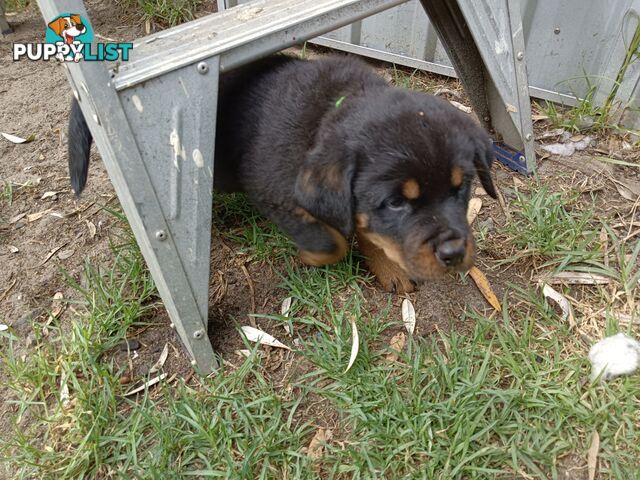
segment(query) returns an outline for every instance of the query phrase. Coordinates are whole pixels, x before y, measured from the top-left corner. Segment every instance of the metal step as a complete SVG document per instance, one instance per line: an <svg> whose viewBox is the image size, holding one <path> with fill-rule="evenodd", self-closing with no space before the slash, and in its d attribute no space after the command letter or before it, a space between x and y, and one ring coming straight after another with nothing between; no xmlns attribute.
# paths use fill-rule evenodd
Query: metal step
<svg viewBox="0 0 640 480"><path fill-rule="evenodd" d="M140 39L135 42L128 62L120 66L114 81L117 90L121 90L182 67L215 56L220 56L220 70L224 71L293 45L408 1L403 0L258 0L253 2L193 21Z"/></svg>

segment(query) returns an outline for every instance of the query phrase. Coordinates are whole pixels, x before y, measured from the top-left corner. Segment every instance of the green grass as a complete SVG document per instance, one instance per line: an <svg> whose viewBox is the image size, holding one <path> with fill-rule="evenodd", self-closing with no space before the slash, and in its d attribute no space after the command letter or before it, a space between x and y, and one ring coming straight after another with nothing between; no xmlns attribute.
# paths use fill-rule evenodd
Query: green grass
<svg viewBox="0 0 640 480"><path fill-rule="evenodd" d="M400 88L426 92L431 92L435 89L429 82L429 78L422 72L418 69L410 69L407 67L398 66L393 64L392 81L393 85Z"/></svg>
<svg viewBox="0 0 640 480"><path fill-rule="evenodd" d="M6 11L11 12L22 10L26 8L27 6L31 4L31 0L6 0Z"/></svg>
<svg viewBox="0 0 640 480"><path fill-rule="evenodd" d="M13 200L13 186L12 182L8 181L9 182L3 182L2 188L0 190L0 205L4 204L8 207L11 207Z"/></svg>
<svg viewBox="0 0 640 480"><path fill-rule="evenodd" d="M544 105L539 107L549 118L550 122L557 128L562 128L574 132L602 129L608 127L608 118L604 116L604 108L596 105L594 98L598 90L597 86L592 84L586 80L588 84L586 93L583 98L578 98L577 103L571 107L556 106L554 102L544 101Z"/></svg>
<svg viewBox="0 0 640 480"><path fill-rule="evenodd" d="M627 132L628 130L620 127L612 118L616 110L626 109L630 105L620 105L616 98L620 87L631 65L640 59L640 25L629 11L624 20L626 24L630 20L636 22L636 27L632 31L630 38L625 38L626 51L624 59L614 79L592 77L585 72L583 76L569 79L559 85L566 84L584 83L585 93L581 98L576 95L577 103L571 107L558 109L554 103L545 101L545 106L541 108L547 115L554 126L576 132L589 130L593 131L608 130ZM596 96L609 85L606 97L599 105L596 101ZM629 30L625 28L625 32Z"/></svg>
<svg viewBox="0 0 640 480"><path fill-rule="evenodd" d="M628 244L621 239L610 226L605 224L604 228L607 234L609 242L611 246L611 252L607 252L603 255L594 257L586 260L580 265L575 265L568 269L573 271L589 273L601 275L614 281L621 286L623 291L626 302L630 307L632 312L636 304L635 296L640 282L640 264L639 260L640 252L640 239L636 239L634 244L632 240Z"/></svg>
<svg viewBox="0 0 640 480"><path fill-rule="evenodd" d="M194 14L196 10L203 2L203 0L116 0L116 1L130 8L135 6L140 12L144 20L148 20L166 27L171 27L194 19Z"/></svg>
<svg viewBox="0 0 640 480"><path fill-rule="evenodd" d="M295 245L275 225L264 218L251 205L244 194L236 193L232 194L216 194L214 201L213 218L214 225L222 234L223 238L236 243L239 247L235 250L236 254L243 256L248 260L273 260L285 257L291 257L295 252Z"/></svg>
<svg viewBox="0 0 640 480"><path fill-rule="evenodd" d="M27 430L19 429L5 452L8 461L21 468L24 478L93 478L100 475L121 478L350 478L502 478L525 474L535 478L557 478L560 459L569 453L583 458L592 432L597 429L601 439L600 466L602 478L634 478L640 468L635 399L640 395L640 384L631 377L603 385L583 382L589 373L584 348L537 292L519 292L515 309L506 304L502 321L496 322L470 312L465 315L475 325L469 335L453 333L433 338L412 338L397 363L387 362L383 334L393 324L387 312L372 316L356 293L341 308L316 315L325 325L306 338L296 355L296 364L307 363L310 368L291 378L286 389L277 387L264 373L261 356L253 355L237 367L187 386L183 381L159 387L159 394L128 400L121 398L117 373L102 353L122 339L132 319L100 326L96 313L74 323L71 331L23 360L13 357L11 348L4 356L3 375L9 373L22 415L28 414L36 423ZM314 433L328 418L335 432L321 463L315 466L302 450ZM352 334L347 317L356 312L361 344L354 367L345 374ZM75 407L65 410L57 403L59 371L66 371ZM320 415L307 414L311 405Z"/></svg>
<svg viewBox="0 0 640 480"><path fill-rule="evenodd" d="M452 325L447 333L409 339L397 362L387 361L389 337L403 328L391 294L381 303L366 299L364 289L371 279L353 253L333 267L308 268L291 261L284 237L254 211L240 194L216 198L215 223L223 232L240 223L246 226L224 237L247 257L267 260L280 277L279 292L294 299L290 317L269 315L270 322L288 323L298 343L285 339L296 348L284 356L285 374L272 376L269 355L251 354L248 359L229 358L217 376L161 384L139 397L123 397L125 387L118 383L124 369L112 360L112 351L133 329L149 323L157 306L156 291L135 243L126 235L113 242L113 264L109 269L86 263L82 283L68 279L82 300L73 306L80 314L63 325L35 326L36 347L27 352L12 332L1 332L0 377L15 407L14 432L0 448L0 456L22 478L117 478L350 479L425 478L429 479L562 478L567 456L583 463L593 431L600 433L599 478L635 479L640 471L640 450L636 400L640 395L637 375L602 384L589 382L588 349L537 290L511 286L503 301L502 316L490 319L472 311L461 312L457 318L439 319ZM593 230L593 215L586 216L576 194L556 194L542 187L527 195L519 193L513 208L513 234L551 267L606 269L634 299L640 243L625 242L609 228L610 244L616 267L605 267L600 250L590 255L579 253ZM331 428L333 435L320 462L310 459L304 450L319 427ZM345 373L351 350L351 317L355 315L361 344L353 367ZM60 400L61 372L65 372L72 402L66 408ZM607 326L612 334L621 329L611 317Z"/></svg>
<svg viewBox="0 0 640 480"><path fill-rule="evenodd" d="M594 199L590 199L592 204L580 207L578 200L581 195L577 192L553 192L546 185L533 184L531 193L514 192L515 198L512 204L515 209L512 221L506 225L505 231L510 243L517 251L507 262L522 258L532 258L541 262L540 267L552 267L559 272L569 265L589 260L598 254L598 233L600 229L595 226L592 210Z"/></svg>

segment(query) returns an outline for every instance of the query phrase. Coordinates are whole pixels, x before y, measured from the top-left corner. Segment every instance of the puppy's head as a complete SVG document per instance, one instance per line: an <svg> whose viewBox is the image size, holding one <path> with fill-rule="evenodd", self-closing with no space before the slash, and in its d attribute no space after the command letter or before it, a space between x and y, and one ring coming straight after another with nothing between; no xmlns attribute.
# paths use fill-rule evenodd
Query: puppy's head
<svg viewBox="0 0 640 480"><path fill-rule="evenodd" d="M296 198L306 210L348 236L356 229L382 250L416 282L450 271L465 271L473 265L475 249L466 216L472 180L477 173L486 192L495 198L496 194L489 172L494 156L490 140L486 132L468 116L441 100L429 95L394 89L380 89L377 95L370 95L344 102L343 111L333 124L325 121L314 149L306 160L296 186Z"/></svg>

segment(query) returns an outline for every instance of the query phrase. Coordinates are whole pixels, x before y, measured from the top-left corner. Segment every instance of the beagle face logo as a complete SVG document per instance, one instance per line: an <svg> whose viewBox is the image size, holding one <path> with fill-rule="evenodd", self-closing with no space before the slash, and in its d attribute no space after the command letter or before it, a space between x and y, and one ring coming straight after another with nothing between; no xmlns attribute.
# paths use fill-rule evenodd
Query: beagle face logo
<svg viewBox="0 0 640 480"><path fill-rule="evenodd" d="M48 23L46 34L47 43L58 45L62 41L63 45L60 52L56 53L56 58L61 61L68 61L72 60L76 62L80 61L83 57L83 44L90 44L93 38L93 32L88 21L84 20L79 14L64 14L57 17L52 21ZM64 55L65 45L69 46L69 54Z"/></svg>
<svg viewBox="0 0 640 480"><path fill-rule="evenodd" d="M92 28L87 19L77 13L62 13L48 23L45 34L45 43L13 43L13 60L17 61L26 58L30 60L48 60L54 58L61 62L98 61L114 61L118 60L125 61L129 60L129 50L133 47L133 43L93 43L94 33Z"/></svg>

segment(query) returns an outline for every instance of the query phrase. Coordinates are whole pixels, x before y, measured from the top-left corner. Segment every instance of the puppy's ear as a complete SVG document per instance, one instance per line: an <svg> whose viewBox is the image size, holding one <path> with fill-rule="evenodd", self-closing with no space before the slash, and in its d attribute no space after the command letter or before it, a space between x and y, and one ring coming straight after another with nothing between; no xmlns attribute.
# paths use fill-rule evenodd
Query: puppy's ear
<svg viewBox="0 0 640 480"><path fill-rule="evenodd" d="M49 28L51 28L59 37L65 28L65 20L61 17L54 20L48 24Z"/></svg>
<svg viewBox="0 0 640 480"><path fill-rule="evenodd" d="M492 141L483 142L477 146L476 153L473 160L478 176L484 189L492 198L496 199L497 197L496 191L490 173L491 165L495 158Z"/></svg>
<svg viewBox="0 0 640 480"><path fill-rule="evenodd" d="M321 131L321 138L317 145L309 152L297 177L294 196L299 205L315 217L338 230L343 236L349 237L354 231L353 214L352 183L356 168L355 154L349 151L340 135L332 134L322 135Z"/></svg>
<svg viewBox="0 0 640 480"><path fill-rule="evenodd" d="M73 21L75 25L82 25L82 21L80 17L80 15L73 15L70 17L72 21Z"/></svg>

